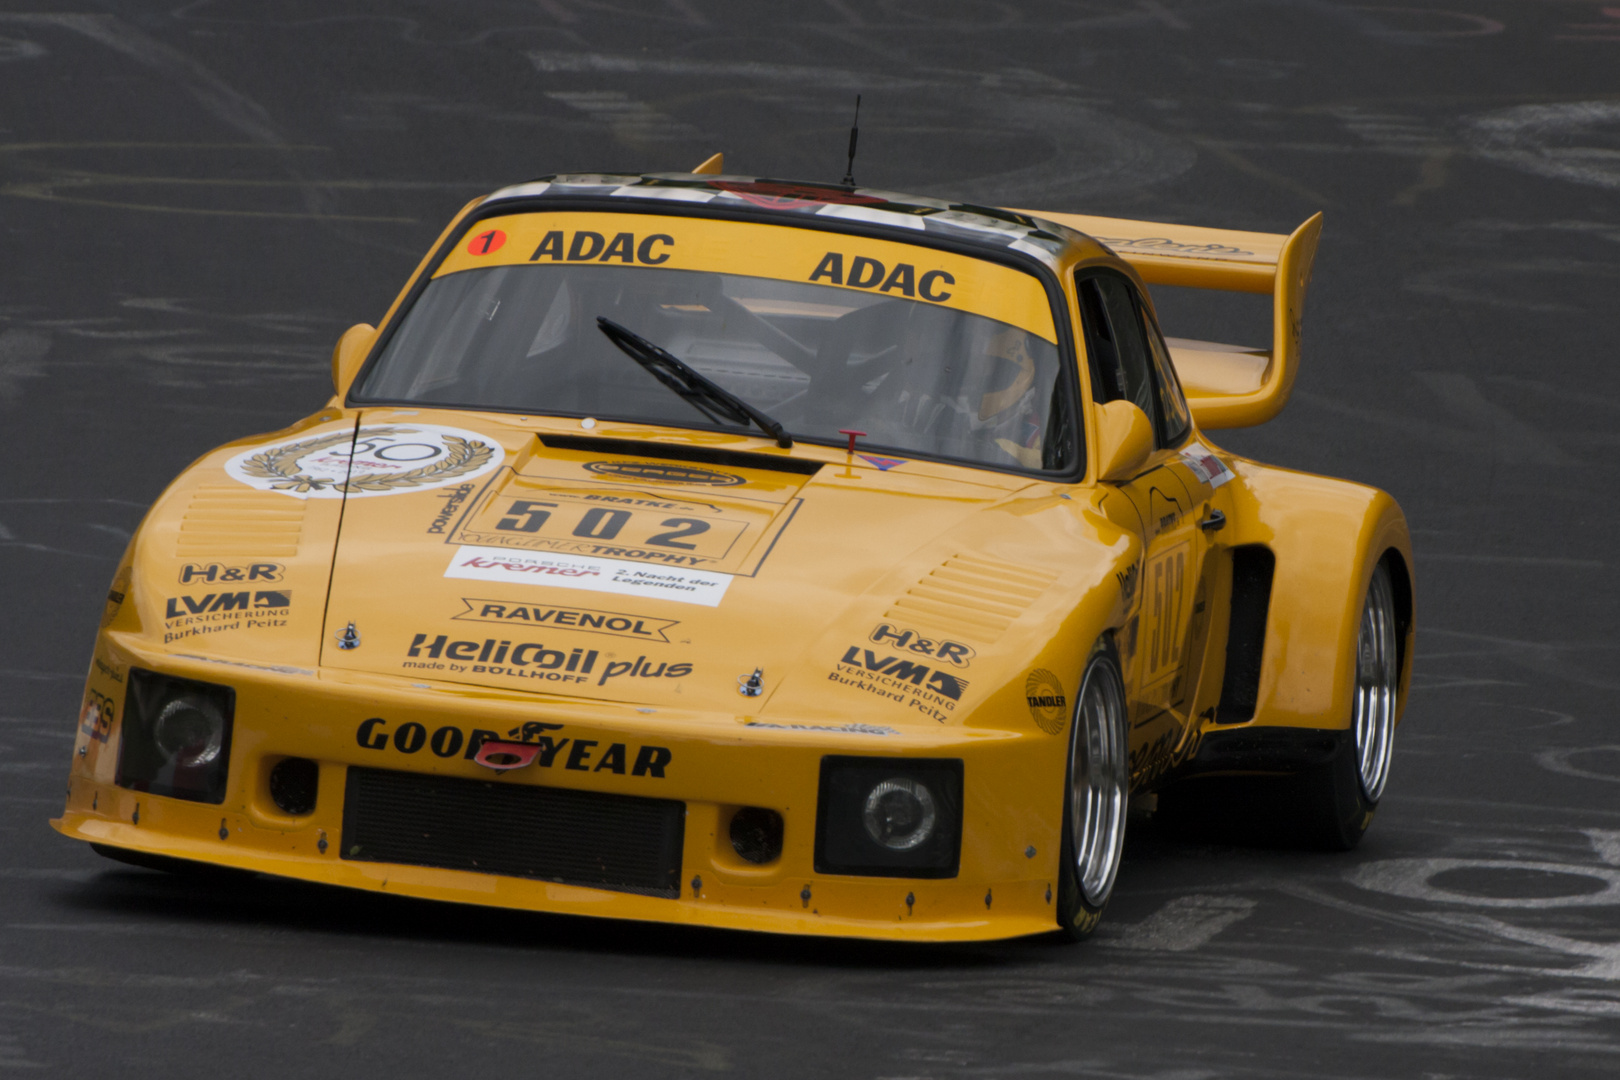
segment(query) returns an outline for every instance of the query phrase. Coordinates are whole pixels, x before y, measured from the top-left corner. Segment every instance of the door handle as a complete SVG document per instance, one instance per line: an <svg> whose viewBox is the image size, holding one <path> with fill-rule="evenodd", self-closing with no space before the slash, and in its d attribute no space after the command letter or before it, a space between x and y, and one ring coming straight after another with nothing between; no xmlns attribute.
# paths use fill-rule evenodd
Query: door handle
<svg viewBox="0 0 1620 1080"><path fill-rule="evenodd" d="M1226 523L1226 518L1223 512L1217 509L1210 509L1208 516L1199 522L1199 527L1206 532L1216 531L1224 527Z"/></svg>

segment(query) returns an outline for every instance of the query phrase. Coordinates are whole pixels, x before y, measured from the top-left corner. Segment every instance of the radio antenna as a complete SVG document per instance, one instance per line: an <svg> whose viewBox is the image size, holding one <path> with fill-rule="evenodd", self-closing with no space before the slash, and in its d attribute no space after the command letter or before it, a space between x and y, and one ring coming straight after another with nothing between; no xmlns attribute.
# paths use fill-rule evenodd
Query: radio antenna
<svg viewBox="0 0 1620 1080"><path fill-rule="evenodd" d="M859 130L858 126L861 97L859 93L856 100L855 117L851 130L848 148L848 163L845 175L842 182L843 186L852 188L856 185L853 175L853 163L856 155Z"/></svg>

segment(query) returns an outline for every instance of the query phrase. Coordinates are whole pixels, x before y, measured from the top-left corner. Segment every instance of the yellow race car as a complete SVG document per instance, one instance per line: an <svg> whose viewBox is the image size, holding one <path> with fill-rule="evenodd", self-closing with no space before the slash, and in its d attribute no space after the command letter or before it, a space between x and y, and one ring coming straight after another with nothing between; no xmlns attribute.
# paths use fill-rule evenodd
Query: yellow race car
<svg viewBox="0 0 1620 1080"><path fill-rule="evenodd" d="M1402 510L1381 490L1255 463L1217 449L1205 432L1268 421L1289 399L1320 216L1285 236L975 206L868 189L722 175L714 158L694 174L553 176L476 199L455 216L380 323L347 330L333 353L334 398L292 428L227 444L195 462L156 500L117 568L93 654L59 830L114 858L173 868L202 863L410 896L523 909L792 933L939 941L1092 931L1113 891L1131 800L1224 778L1239 790L1287 776L1278 808L1315 844L1348 849L1362 836L1382 793L1412 667L1414 565ZM1269 351L1164 338L1144 282L1270 294L1276 331ZM1223 801L1177 803L1219 817Z"/></svg>

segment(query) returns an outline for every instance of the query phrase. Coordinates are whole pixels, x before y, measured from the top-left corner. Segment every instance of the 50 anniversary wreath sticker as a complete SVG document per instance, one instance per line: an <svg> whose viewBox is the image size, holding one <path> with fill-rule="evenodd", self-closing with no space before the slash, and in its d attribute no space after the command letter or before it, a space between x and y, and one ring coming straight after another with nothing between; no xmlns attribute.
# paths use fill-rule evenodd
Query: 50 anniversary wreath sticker
<svg viewBox="0 0 1620 1080"><path fill-rule="evenodd" d="M434 425L362 426L357 432L346 430L249 449L230 459L224 468L231 477L251 487L301 498L339 498L397 494L431 489L481 476L499 466L505 454L495 440L471 431Z"/></svg>

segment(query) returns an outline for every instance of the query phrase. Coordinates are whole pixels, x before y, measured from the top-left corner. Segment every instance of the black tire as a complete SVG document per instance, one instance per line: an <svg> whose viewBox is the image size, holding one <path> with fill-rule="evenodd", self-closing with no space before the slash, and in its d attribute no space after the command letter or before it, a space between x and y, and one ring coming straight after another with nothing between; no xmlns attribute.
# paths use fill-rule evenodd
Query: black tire
<svg viewBox="0 0 1620 1080"><path fill-rule="evenodd" d="M1354 745L1349 740L1334 760L1297 775L1286 798L1299 809L1302 846L1329 851L1349 851L1356 847L1373 819L1376 805L1367 798L1359 779Z"/></svg>
<svg viewBox="0 0 1620 1080"><path fill-rule="evenodd" d="M1111 639L1105 636L1097 642L1085 666L1073 709L1064 792L1057 909L1059 933L1075 942L1091 936L1112 893L1124 845L1129 787L1128 713L1118 657Z"/></svg>

